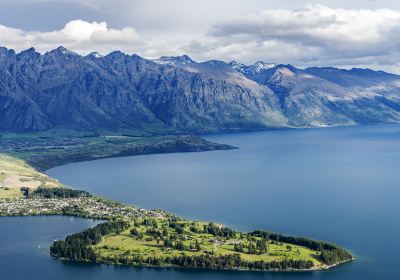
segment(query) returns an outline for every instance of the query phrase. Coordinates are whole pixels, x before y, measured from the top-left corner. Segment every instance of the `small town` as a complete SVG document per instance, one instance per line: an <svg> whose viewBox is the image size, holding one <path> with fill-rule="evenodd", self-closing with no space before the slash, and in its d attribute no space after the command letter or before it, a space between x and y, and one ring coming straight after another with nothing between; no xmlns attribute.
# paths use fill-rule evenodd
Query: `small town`
<svg viewBox="0 0 400 280"><path fill-rule="evenodd" d="M157 210L151 210L141 209L112 202L99 198L91 197L79 197L77 198L26 198L7 200L0 200L0 216L25 216L48 215L69 215L97 219L128 218L126 219L145 217L162 218L166 215L164 212Z"/></svg>

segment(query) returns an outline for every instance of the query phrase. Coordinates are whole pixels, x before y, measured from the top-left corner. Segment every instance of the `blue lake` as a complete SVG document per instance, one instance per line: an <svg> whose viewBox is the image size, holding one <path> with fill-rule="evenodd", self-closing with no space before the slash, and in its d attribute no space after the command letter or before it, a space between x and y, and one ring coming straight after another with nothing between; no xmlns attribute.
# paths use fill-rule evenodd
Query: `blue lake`
<svg viewBox="0 0 400 280"><path fill-rule="evenodd" d="M398 279L400 268L397 260L400 244L397 238L400 232L400 125L395 125L276 131L209 136L209 140L236 145L238 150L195 153L152 155L110 159L70 164L52 169L48 173L71 187L83 189L102 196L146 208L160 208L188 218L221 222L240 230L266 229L290 234L306 236L335 242L353 251L358 258L356 262L321 272L289 273L228 272L126 268L107 266L64 263L52 259L36 247L30 251L18 250L13 253L13 243L20 247L20 236L15 236L13 231L25 228L23 233L33 239L42 231L40 238L47 244L58 237L86 227L89 221L76 219L76 224L63 217L0 219L0 251L0 268L1 272L8 254L18 255L22 265L6 279L27 279L14 276L24 273L31 279L164 279L168 277L172 279L348 279ZM35 257L36 265L23 266ZM31 245L31 239L27 239L24 244ZM46 276L38 272L49 270ZM8 236L4 242L2 235ZM13 269L5 267L7 272Z"/></svg>

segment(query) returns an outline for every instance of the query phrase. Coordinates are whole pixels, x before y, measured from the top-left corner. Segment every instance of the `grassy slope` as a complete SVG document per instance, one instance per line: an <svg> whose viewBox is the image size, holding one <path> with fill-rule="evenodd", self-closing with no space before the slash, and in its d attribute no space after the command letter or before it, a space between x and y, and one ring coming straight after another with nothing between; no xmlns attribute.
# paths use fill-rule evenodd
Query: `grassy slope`
<svg viewBox="0 0 400 280"><path fill-rule="evenodd" d="M22 197L22 194L20 190L21 187L26 187L34 189L40 186L51 187L60 186L60 183L56 180L38 171L32 167L28 165L25 161L6 155L0 153L0 199L9 198L15 198Z"/></svg>
<svg viewBox="0 0 400 280"><path fill-rule="evenodd" d="M183 243L188 247L198 241L201 245L201 251L197 251L188 249L183 251L163 247L163 241L157 242L155 237L147 234L145 225L136 228L144 235L140 240L136 237L130 234L131 228L119 234L113 234L107 235L101 243L93 246L100 261L105 261L131 255L141 255L145 257L153 256L151 257L161 258L177 256L184 254L189 255L201 255L207 252L212 252L217 255L228 255L235 254L233 242L241 242L245 245L249 243L245 236L241 237L238 232L235 238L226 239L219 237L218 240L226 244L216 246L210 241L214 239L212 234L198 233L193 233L188 229L191 222L182 222L187 224L185 231L181 237L185 236ZM321 268L326 266L319 261L319 252L314 251L305 247L290 244L292 250L287 249L288 244L284 243L273 244L270 240L268 243L268 252L260 255L244 253L240 253L243 260L252 261L262 261L266 262L277 261L285 259L302 260L311 260L314 264L314 268ZM167 227L169 236L177 234L175 230ZM158 220L158 228L161 229L163 222L166 226L166 221ZM206 223L197 223L200 229Z"/></svg>

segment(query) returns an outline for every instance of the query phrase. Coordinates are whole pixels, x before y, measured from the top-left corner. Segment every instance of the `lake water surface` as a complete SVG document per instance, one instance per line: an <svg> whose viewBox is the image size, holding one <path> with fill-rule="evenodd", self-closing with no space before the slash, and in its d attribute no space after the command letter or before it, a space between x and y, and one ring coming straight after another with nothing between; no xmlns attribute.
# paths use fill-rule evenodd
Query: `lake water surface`
<svg viewBox="0 0 400 280"><path fill-rule="evenodd" d="M20 265L18 273L27 272L31 279L148 279L270 279L399 279L400 267L398 262L400 223L400 125L394 125L322 129L276 131L209 136L210 140L237 146L238 150L197 153L152 155L110 159L71 164L49 170L49 174L67 185L109 198L147 208L160 208L188 218L217 221L241 230L265 229L335 242L353 251L358 258L356 262L321 272L287 273L222 272L126 268L97 265L81 265L55 261L38 249L33 253L26 254L21 250L16 251L22 264L37 255L42 261L33 267ZM23 229L25 234L35 239L39 227L45 227L49 231L39 237L48 243L56 237L76 231L76 227L86 227L85 221L78 219L78 225L69 223L69 218L46 218L0 219L0 250L12 252L15 241L14 231ZM2 271L7 254L0 252L0 271ZM48 269L49 273L45 276L34 272ZM1 234L9 236L5 244ZM32 245L29 239L23 242ZM52 231L57 229L58 235Z"/></svg>

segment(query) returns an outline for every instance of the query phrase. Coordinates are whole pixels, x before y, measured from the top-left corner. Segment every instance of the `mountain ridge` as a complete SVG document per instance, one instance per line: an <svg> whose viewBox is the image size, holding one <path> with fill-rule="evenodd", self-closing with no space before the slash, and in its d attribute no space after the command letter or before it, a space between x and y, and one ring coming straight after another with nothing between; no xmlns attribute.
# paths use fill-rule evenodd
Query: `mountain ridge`
<svg viewBox="0 0 400 280"><path fill-rule="evenodd" d="M175 131L206 132L296 127L312 127L396 122L400 122L400 76L384 72L367 69L353 69L347 70L330 67L312 67L300 69L293 66L259 61L251 65L216 60L197 62L186 55L149 60L135 54L129 55L116 50L104 56L94 52L83 56L63 47L59 47L41 55L33 48L17 53L6 48L0 48L0 131L29 131L44 130L60 126L78 129L160 128Z"/></svg>

